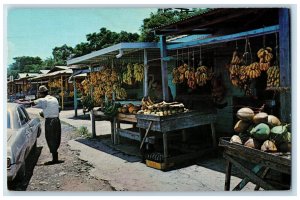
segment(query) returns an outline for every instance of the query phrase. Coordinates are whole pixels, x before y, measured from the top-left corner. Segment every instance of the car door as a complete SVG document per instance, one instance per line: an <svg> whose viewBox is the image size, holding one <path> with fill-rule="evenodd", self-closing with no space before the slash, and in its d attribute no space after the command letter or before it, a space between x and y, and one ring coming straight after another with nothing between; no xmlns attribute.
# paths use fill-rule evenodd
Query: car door
<svg viewBox="0 0 300 200"><path fill-rule="evenodd" d="M30 133L28 130L28 126L26 122L26 118L24 115L24 114L20 108L17 108L16 110L18 118L19 119L14 119L19 121L20 127L18 131L17 130L17 134L14 144L15 142L15 152L16 162L19 163L23 163L24 160L26 155L25 155L27 150L29 146L29 138Z"/></svg>
<svg viewBox="0 0 300 200"><path fill-rule="evenodd" d="M29 125L30 130L32 133L32 142L34 142L29 144L33 145L37 137L38 131L39 125L40 127L39 120L37 119L31 119L28 114L25 108L23 107L21 107L21 109L26 117L27 124Z"/></svg>
<svg viewBox="0 0 300 200"><path fill-rule="evenodd" d="M18 107L18 111L21 117L21 127L22 127L24 131L26 136L26 140L25 140L27 148L26 150L29 150L34 143L35 141L35 139L33 135L33 131L30 126L28 122L30 121L30 120L23 111L22 107ZM28 154L29 152L27 151L26 153Z"/></svg>

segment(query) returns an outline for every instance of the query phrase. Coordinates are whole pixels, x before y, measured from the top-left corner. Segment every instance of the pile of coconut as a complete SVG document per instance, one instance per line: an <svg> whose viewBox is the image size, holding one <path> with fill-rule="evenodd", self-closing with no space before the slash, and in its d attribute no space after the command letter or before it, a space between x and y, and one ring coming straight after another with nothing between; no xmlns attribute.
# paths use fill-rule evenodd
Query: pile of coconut
<svg viewBox="0 0 300 200"><path fill-rule="evenodd" d="M255 114L253 110L249 108L240 108L236 114L239 121L234 125L234 130L237 134L232 136L229 143L237 143L245 146L246 147L257 149L267 152L291 152L291 134L290 130L291 126L290 124L282 124L280 120L276 116L268 114L264 112L260 112Z"/></svg>

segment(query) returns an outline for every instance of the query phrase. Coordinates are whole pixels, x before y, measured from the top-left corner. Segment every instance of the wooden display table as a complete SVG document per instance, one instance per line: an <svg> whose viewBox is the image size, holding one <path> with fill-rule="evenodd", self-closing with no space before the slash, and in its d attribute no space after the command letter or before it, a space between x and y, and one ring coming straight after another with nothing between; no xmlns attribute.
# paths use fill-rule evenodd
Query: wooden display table
<svg viewBox="0 0 300 200"><path fill-rule="evenodd" d="M186 159L192 159L198 157L202 152L194 152L190 154L186 154L173 157L168 157L168 146L167 137L172 131L177 130L182 130L193 127L209 124L211 125L211 131L213 144L213 148L217 147L216 146L216 142L215 129L214 124L216 121L217 116L215 112L188 111L189 112L178 113L173 115L167 116L161 116L138 114L136 115L137 121L137 126L141 129L147 129L143 139L141 146L143 145L143 141L147 138L147 135L150 130L158 132L162 134L163 138L163 145L164 163L172 163ZM140 132L141 136L144 135Z"/></svg>
<svg viewBox="0 0 300 200"><path fill-rule="evenodd" d="M127 114L122 113L118 113L115 118L114 121L113 142L113 144L119 144L120 142L120 136L134 140L140 141L140 136L139 132L136 127L137 120L136 115L137 114L133 114L125 113ZM120 123L122 122L126 122L131 123L133 124L133 128L127 129L121 129Z"/></svg>
<svg viewBox="0 0 300 200"><path fill-rule="evenodd" d="M224 152L223 156L227 161L225 183L224 190L229 192L230 188L230 184L231 172L232 164L236 166L242 173L245 177L233 190L240 190L250 181L257 185L256 186L255 190L258 190L260 187L266 190L290 189L290 185L284 185L281 183L274 181L264 179L270 170L274 170L278 172L290 175L291 173L291 153L268 153L255 149L249 148L239 144L233 143L229 143L230 138L219 138L219 146L224 147ZM254 167L251 169L247 166L247 162L254 164Z"/></svg>

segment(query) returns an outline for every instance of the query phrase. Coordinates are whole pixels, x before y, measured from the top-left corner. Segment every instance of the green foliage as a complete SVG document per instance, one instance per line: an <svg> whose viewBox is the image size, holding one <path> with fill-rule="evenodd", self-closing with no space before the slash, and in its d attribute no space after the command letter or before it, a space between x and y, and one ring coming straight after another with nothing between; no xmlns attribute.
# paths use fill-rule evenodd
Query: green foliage
<svg viewBox="0 0 300 200"><path fill-rule="evenodd" d="M77 129L78 132L81 137L87 138L91 138L92 136L90 132L88 131L87 127L83 126L80 126L79 129Z"/></svg>
<svg viewBox="0 0 300 200"><path fill-rule="evenodd" d="M95 102L93 98L90 94L87 95L82 97L82 105L89 111L93 109L95 105Z"/></svg>
<svg viewBox="0 0 300 200"><path fill-rule="evenodd" d="M159 40L158 36L155 36L153 30L154 28L169 24L192 16L198 14L202 13L208 9L193 8L191 12L186 12L184 11L182 12L176 9L158 9L156 13L151 13L149 18L145 18L141 27L140 28L141 34L139 40L139 41L148 42L155 42L159 41Z"/></svg>
<svg viewBox="0 0 300 200"><path fill-rule="evenodd" d="M53 48L52 54L53 56L55 65L65 65L68 63L66 62L68 58L72 55L74 50L73 49L72 47L68 46L65 44L60 47L57 47Z"/></svg>

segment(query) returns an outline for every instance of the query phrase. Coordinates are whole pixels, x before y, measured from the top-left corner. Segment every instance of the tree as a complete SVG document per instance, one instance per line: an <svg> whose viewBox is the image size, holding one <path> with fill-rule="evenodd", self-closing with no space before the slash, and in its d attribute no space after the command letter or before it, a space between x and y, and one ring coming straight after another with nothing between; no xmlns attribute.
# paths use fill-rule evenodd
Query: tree
<svg viewBox="0 0 300 200"><path fill-rule="evenodd" d="M15 62L9 66L7 76L8 74L8 77L12 75L15 78L17 78L17 74L19 73L30 72L37 72L42 68L43 64L43 62L41 58L40 57L22 56L21 57L17 57L13 58Z"/></svg>
<svg viewBox="0 0 300 200"><path fill-rule="evenodd" d="M55 63L54 58L50 57L48 58L46 58L43 62L43 69L48 69L49 70L55 66Z"/></svg>
<svg viewBox="0 0 300 200"><path fill-rule="evenodd" d="M66 62L69 57L73 54L73 48L65 44L60 47L57 47L53 48L52 54L54 59L54 64L57 65L65 65L68 63Z"/></svg>
<svg viewBox="0 0 300 200"><path fill-rule="evenodd" d="M84 42L80 42L82 43L78 44L74 47L73 56L74 57L76 57L84 55L89 53L92 52L91 48L89 44L90 43Z"/></svg>
<svg viewBox="0 0 300 200"><path fill-rule="evenodd" d="M141 34L139 40L139 41L148 42L155 42L159 41L159 40L158 36L155 36L153 30L155 28L175 22L197 14L199 14L205 11L207 9L195 8L190 11L189 11L185 9L181 9L181 11L176 10L178 9L174 9L168 8L170 9L158 9L156 13L151 13L149 18L145 18L141 27L140 28Z"/></svg>

